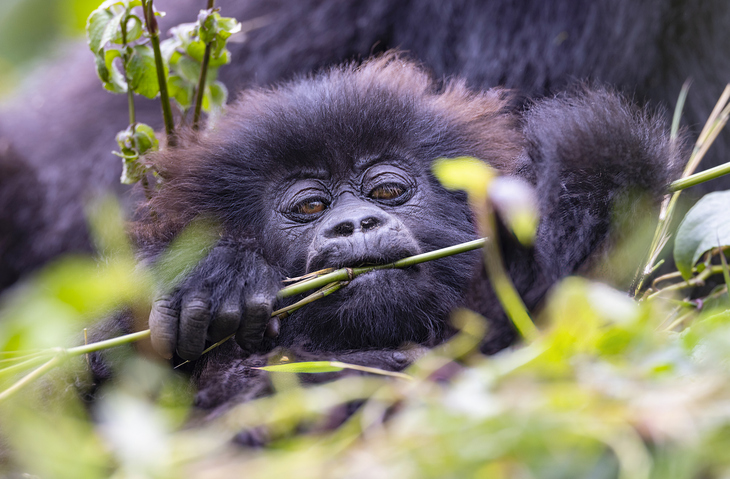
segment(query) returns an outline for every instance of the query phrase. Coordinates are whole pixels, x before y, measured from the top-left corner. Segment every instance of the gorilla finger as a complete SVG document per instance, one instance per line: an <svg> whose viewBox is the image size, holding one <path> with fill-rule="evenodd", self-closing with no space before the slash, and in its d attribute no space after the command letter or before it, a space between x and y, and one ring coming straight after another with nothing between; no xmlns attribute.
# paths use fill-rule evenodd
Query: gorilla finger
<svg viewBox="0 0 730 479"><path fill-rule="evenodd" d="M237 294L226 300L220 308L213 319L207 331L207 339L213 342L217 342L236 332L240 325L242 314L242 308L240 298Z"/></svg>
<svg viewBox="0 0 730 479"><path fill-rule="evenodd" d="M263 338L273 309L273 298L261 293L247 297L245 303L245 315L235 337L236 341L245 351L252 352L259 345Z"/></svg>
<svg viewBox="0 0 730 479"><path fill-rule="evenodd" d="M196 292L186 296L183 300L181 307L178 343L177 347L178 355L184 359L191 360L198 358L204 349L207 330L211 320L210 305L209 297L205 294L200 292Z"/></svg>
<svg viewBox="0 0 730 479"><path fill-rule="evenodd" d="M280 329L280 319L277 317L272 317L269 321L266 328L265 335L267 338L271 338L273 339L278 337Z"/></svg>
<svg viewBox="0 0 730 479"><path fill-rule="evenodd" d="M178 331L178 322L179 318L177 310L173 308L171 297L167 294L156 299L153 303L149 318L149 325L151 332L151 342L155 351L165 359L171 359L177 341Z"/></svg>

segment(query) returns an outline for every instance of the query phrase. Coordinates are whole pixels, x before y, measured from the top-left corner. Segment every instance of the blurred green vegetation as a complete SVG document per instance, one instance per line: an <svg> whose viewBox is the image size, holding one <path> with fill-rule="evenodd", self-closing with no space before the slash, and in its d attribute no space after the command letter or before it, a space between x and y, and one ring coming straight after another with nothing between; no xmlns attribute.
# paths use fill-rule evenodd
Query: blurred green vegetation
<svg viewBox="0 0 730 479"><path fill-rule="evenodd" d="M99 5L100 0L4 0L0 6L0 97L9 94L22 78L27 69L37 61L52 56L63 43L72 39L83 38L86 19L91 11Z"/></svg>
<svg viewBox="0 0 730 479"><path fill-rule="evenodd" d="M189 426L193 393L186 379L149 354L126 345L114 348L116 380L102 389L91 406L77 392L88 387L85 356L65 357L67 349L84 343L84 329L124 305L139 309L142 322L153 294L150 272L138 266L124 232L124 218L118 206L108 201L93 207L92 221L98 256L63 258L0 298L0 395L23 380L22 372L57 358L66 360L12 395L0 397L0 477L97 478L319 478L336 477L361 478L610 479L730 479L730 304L726 287L720 285L709 301L688 300L686 284L636 303L624 293L588 279L569 277L554 288L537 320L536 338L487 358L476 350L488 322L468 310L455 313L453 319L461 332L449 342L428 353L406 371L411 380L373 375L352 376L314 387L302 388L289 373L270 372L277 394L239 405L211 420ZM86 16L99 2L80 0L6 0L0 11L0 95L7 92L34 60L51 56L58 45L82 33ZM265 431L271 442L267 449L234 448L230 441L242 431ZM340 428L329 430L334 410L353 401L362 405ZM612 269L627 270L618 277L633 275L644 249L639 246L633 260L610 258ZM169 256L178 260L187 251L202 251L200 234L187 249L173 250ZM716 264L710 256L690 274L695 275ZM187 265L176 260L168 274L173 277ZM648 244L647 237L632 244Z"/></svg>

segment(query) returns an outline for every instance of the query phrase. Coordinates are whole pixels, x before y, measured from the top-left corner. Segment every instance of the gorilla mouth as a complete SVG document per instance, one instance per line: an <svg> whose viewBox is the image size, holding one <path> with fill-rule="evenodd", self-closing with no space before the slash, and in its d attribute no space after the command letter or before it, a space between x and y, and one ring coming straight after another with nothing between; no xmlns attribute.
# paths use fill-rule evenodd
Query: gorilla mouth
<svg viewBox="0 0 730 479"><path fill-rule="evenodd" d="M339 245L329 245L330 247L323 248L310 258L307 267L307 271L315 271L326 268L332 268L336 269L345 268L380 266L389 264L394 262L420 253L420 248L413 242L407 241L406 244L397 245L397 247L387 248L353 248L351 244ZM354 251L357 249L361 251Z"/></svg>
<svg viewBox="0 0 730 479"><path fill-rule="evenodd" d="M403 251L389 252L383 252L375 257L375 255L348 259L339 258L332 266L336 269L348 267L353 268L379 266L387 265L397 261L417 254L417 252L409 250L401 250Z"/></svg>

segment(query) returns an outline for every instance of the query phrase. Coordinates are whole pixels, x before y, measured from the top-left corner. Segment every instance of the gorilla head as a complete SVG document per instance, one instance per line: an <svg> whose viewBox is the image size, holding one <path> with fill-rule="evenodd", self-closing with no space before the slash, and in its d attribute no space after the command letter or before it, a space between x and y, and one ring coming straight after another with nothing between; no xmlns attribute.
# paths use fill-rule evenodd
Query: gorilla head
<svg viewBox="0 0 730 479"><path fill-rule="evenodd" d="M533 249L519 249L505 240L505 261L521 293L532 307L554 281L578 268L610 233L611 204L617 194L638 185L659 194L666 183L676 151L659 125L607 91L581 91L580 96L544 101L523 119L510 112L510 97L504 90L471 91L460 81L435 82L418 67L392 53L357 66L349 65L273 88L247 91L211 131L151 157L163 175L164 185L146 207L149 214L137 223L138 240L145 254L152 259L184 227L201 214L215 217L221 224L221 237L210 253L184 281L160 297L149 318L155 347L165 355L194 359L202 353L206 340L217 341L235 332L237 343L249 352L276 345L304 345L311 350L341 351L348 349L395 348L405 343L436 344L450 334L448 319L451 309L467 304L492 320L492 335L507 344L514 336L483 274L478 253L455 256L403 270L384 270L360 276L345 288L295 312L283 321L277 338L262 340L282 280L325 268L387 263L401 258L474 239L477 233L464 195L444 189L431 174L431 163L439 157L473 156L482 159L505 174L524 176L538 188L542 211L546 213Z"/></svg>

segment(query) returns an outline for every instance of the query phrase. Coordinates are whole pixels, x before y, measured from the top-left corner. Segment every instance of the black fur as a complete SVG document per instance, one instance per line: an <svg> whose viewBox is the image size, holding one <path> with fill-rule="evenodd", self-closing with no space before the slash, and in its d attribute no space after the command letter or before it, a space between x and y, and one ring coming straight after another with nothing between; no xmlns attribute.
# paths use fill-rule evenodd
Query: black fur
<svg viewBox="0 0 730 479"><path fill-rule="evenodd" d="M514 341L515 334L492 291L478 253L464 254L403 270L373 272L282 320L278 337L263 338L281 277L295 277L321 268L385 262L477 238L476 228L464 194L445 190L430 173L434 158L470 155L485 160L505 174L520 177L536 190L542 217L534 247L525 249L506 233L502 234L505 264L529 308L534 308L554 282L587 266L617 232L611 222L615 207L639 191L656 204L679 164L681 150L669 138L663 124L607 90L586 88L533 104L521 119L510 112L511 98L505 90L472 91L461 81L439 82L394 53L357 65L344 66L271 89L245 91L214 130L151 157L166 179L163 187L145 207L151 213L137 221L137 239L151 262L180 230L200 214L220 220L222 238L192 274L153 308L151 323L154 345L167 356L175 349L184 358L195 359L205 347L204 340L215 341L237 331L236 340L198 363L195 374L201 407L213 408L266 390L261 377L245 368L263 361L261 355L280 345L304 357L340 357L355 351L375 351L362 359L387 364L397 348L410 344L434 346L454 334L448 319L453 309L465 305L484 315L491 322L482 349L491 353ZM394 200L382 201L371 193L381 183L402 185L403 194ZM305 215L296 208L304 200L324 203L321 209Z"/></svg>
<svg viewBox="0 0 730 479"><path fill-rule="evenodd" d="M685 109L685 121L695 132L703 124L730 75L730 56L726 54L730 28L730 4L724 0L601 0L591 1L569 0L450 0L219 0L222 13L246 21L256 19L245 43L232 43L233 63L221 70L221 78L233 92L254 85L265 85L350 59L361 59L390 48L400 48L426 65L438 77L458 75L476 89L500 86L517 89L524 97L535 98L562 90L575 79L596 80L615 86L637 101L673 108L682 83L690 78L694 81ZM9 286L18 277L63 252L90 250L83 212L84 201L103 191L124 191L118 183L122 163L110 153L115 147L114 134L127 126L126 98L104 92L95 76L92 57L83 44L65 54L63 62L43 68L17 102L0 112L0 137L24 157L31 183L41 184L32 194L32 209L25 208L25 196L9 195L0 208L7 211L0 245L17 244L18 248L0 248L0 264L12 269L0 279L0 289ZM172 25L193 20L201 4L199 0L158 0L155 5L169 14L160 20L163 32ZM138 120L160 126L159 104L141 99L137 102ZM714 165L727 158L727 135L723 134L704 163ZM0 189L9 190L13 180L6 176L0 177ZM706 188L727 188L727 180L715 180ZM29 210L35 221L26 221Z"/></svg>

